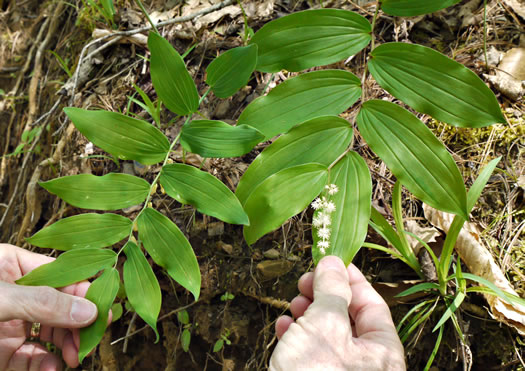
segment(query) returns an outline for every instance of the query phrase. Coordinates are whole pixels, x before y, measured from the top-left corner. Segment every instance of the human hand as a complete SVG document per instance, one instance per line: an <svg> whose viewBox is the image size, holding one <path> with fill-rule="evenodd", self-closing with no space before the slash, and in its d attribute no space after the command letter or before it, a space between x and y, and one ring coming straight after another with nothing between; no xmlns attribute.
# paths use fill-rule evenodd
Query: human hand
<svg viewBox="0 0 525 371"><path fill-rule="evenodd" d="M295 320L288 316L282 316L277 320L276 331L279 341L271 357L269 369L273 371L308 370L406 370L403 347L398 336L387 304L366 280L360 271L352 263L346 270L342 261L334 256L326 256L319 262L314 272L305 273L297 283L301 294L292 300L290 308Z"/></svg>
<svg viewBox="0 0 525 371"><path fill-rule="evenodd" d="M63 359L69 367L78 367L79 328L87 326L97 318L97 309L94 304L83 298L89 286L87 281L82 282L62 288L58 290L48 287L36 287L16 285L15 281L39 266L55 260L46 256L30 252L12 245L0 244L0 313L0 370L39 370L43 371L60 370L62 366L62 361L40 344L25 342L30 336L32 322L41 324L39 339L44 342L51 342L62 350Z"/></svg>

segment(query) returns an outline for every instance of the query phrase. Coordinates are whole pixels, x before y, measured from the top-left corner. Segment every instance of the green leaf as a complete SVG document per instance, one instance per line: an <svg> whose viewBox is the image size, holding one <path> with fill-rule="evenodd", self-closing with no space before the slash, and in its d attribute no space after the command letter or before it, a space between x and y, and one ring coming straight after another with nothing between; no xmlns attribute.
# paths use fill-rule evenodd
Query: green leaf
<svg viewBox="0 0 525 371"><path fill-rule="evenodd" d="M399 236L395 230L380 212L372 205L371 212L370 224L375 231L379 234L398 251L406 258L410 254L404 251L404 247L401 242Z"/></svg>
<svg viewBox="0 0 525 371"><path fill-rule="evenodd" d="M292 166L315 162L328 166L340 156L352 141L353 131L351 125L344 119L334 116L323 116L303 123L294 128L288 133L282 136L264 150L252 163L243 175L236 190L236 195L243 205L255 188L267 178L281 170Z"/></svg>
<svg viewBox="0 0 525 371"><path fill-rule="evenodd" d="M62 254L53 262L40 266L16 281L17 284L32 286L48 286L56 288L66 286L84 280L93 276L103 269L110 267L116 263L117 259L117 255L113 250L85 248L69 251Z"/></svg>
<svg viewBox="0 0 525 371"><path fill-rule="evenodd" d="M177 282L192 293L197 301L200 292L201 276L198 262L190 244L184 235L172 221L154 209L146 208L138 218L138 227L139 235L145 248L157 265L166 269L169 275Z"/></svg>
<svg viewBox="0 0 525 371"><path fill-rule="evenodd" d="M224 344L224 340L222 338L218 340L217 340L213 348L213 352L217 352L221 350L222 349Z"/></svg>
<svg viewBox="0 0 525 371"><path fill-rule="evenodd" d="M182 58L166 39L154 32L150 32L148 39L148 46L151 53L150 64L150 72L153 85L157 94L169 110L181 116L196 112L199 106L199 96L195 85L192 78L188 72Z"/></svg>
<svg viewBox="0 0 525 371"><path fill-rule="evenodd" d="M452 60L440 53L429 48L418 45L403 43L386 43L375 48L370 54L371 58L368 64L371 74L381 86L391 94L404 102L417 111L428 114L438 120L460 127L481 127L506 122L495 95L491 91L476 74L461 64Z"/></svg>
<svg viewBox="0 0 525 371"><path fill-rule="evenodd" d="M357 53L368 45L371 39L371 25L365 18L356 13L344 10L334 9L318 9L294 13L272 21L266 24L252 37L250 44L258 44L258 59L256 69L263 72L277 72L284 69L290 71L297 72L311 67L331 64L345 59Z"/></svg>
<svg viewBox="0 0 525 371"><path fill-rule="evenodd" d="M103 111L90 111L78 108L68 107L63 110L74 124L78 130L97 146L109 153L123 160L135 160L145 165L154 164L163 161L169 149L169 141L160 131L148 122L132 118L115 112Z"/></svg>
<svg viewBox="0 0 525 371"><path fill-rule="evenodd" d="M207 75L206 82L212 89L215 95L220 98L227 98L231 96L241 88L247 84L252 73L255 69L257 61L257 45L253 44L248 46L233 48L222 54L210 63L206 70Z"/></svg>
<svg viewBox="0 0 525 371"><path fill-rule="evenodd" d="M124 284L128 299L138 315L149 325L152 327L156 335L156 343L159 339L159 335L157 329L157 320L160 312L162 299L160 286L151 267L139 247L134 243L130 241L124 247L124 251L126 255L127 259L124 264L123 272Z"/></svg>
<svg viewBox="0 0 525 371"><path fill-rule="evenodd" d="M241 156L251 151L254 146L265 139L264 135L257 130L247 125L233 126L221 121L205 120L195 120L183 126L181 133L180 141L182 145L187 151L198 154L204 157L224 158Z"/></svg>
<svg viewBox="0 0 525 371"><path fill-rule="evenodd" d="M80 329L80 343L78 356L80 364L84 359L97 345L101 340L108 324L109 311L118 291L120 278L118 271L114 268L109 268L104 271L102 275L91 284L86 294L86 299L90 300L97 306L98 312L98 316L94 323L87 327Z"/></svg>
<svg viewBox="0 0 525 371"><path fill-rule="evenodd" d="M357 119L360 132L370 147L386 164L392 172L407 189L424 202L433 207L444 211L457 214L468 220L468 214L466 210L466 190L460 173L453 159L444 146L420 120L404 109L392 103L379 100L371 100L363 104Z"/></svg>
<svg viewBox="0 0 525 371"><path fill-rule="evenodd" d="M453 250L460 232L466 220L466 219L456 216L454 218L446 236L441 256L439 269L440 271L440 275L444 276L448 273L450 265ZM467 194L467 212L470 214L482 191L489 179L491 175L501 158L502 157L498 157L485 166L478 176L471 188Z"/></svg>
<svg viewBox="0 0 525 371"><path fill-rule="evenodd" d="M129 98L143 108L154 120L160 127L160 107L158 106L156 107L149 97L140 87L133 83L133 86L144 102L143 103L133 98Z"/></svg>
<svg viewBox="0 0 525 371"><path fill-rule="evenodd" d="M425 366L424 371L428 371L431 367L435 357L437 354L439 347L440 346L444 330L444 326L441 326L433 349L431 355L427 361L426 365Z"/></svg>
<svg viewBox="0 0 525 371"><path fill-rule="evenodd" d="M514 305L525 306L525 299L516 296L510 293L504 291L497 286L492 282L486 279L473 274L467 273L462 273L463 278L474 281L480 284L485 286L493 292L487 290L483 290L484 293L489 294L495 295L508 302L509 303Z"/></svg>
<svg viewBox="0 0 525 371"><path fill-rule="evenodd" d="M381 8L385 13L396 16L408 17L426 14L429 14L453 5L461 1L462 0L381 0Z"/></svg>
<svg viewBox="0 0 525 371"><path fill-rule="evenodd" d="M324 195L336 205L336 209L331 215L331 222L330 247L325 254L339 256L347 266L359 250L365 240L368 230L367 226L370 218L371 206L372 182L366 162L356 152L350 152L331 169L329 182L336 185L339 190L334 196ZM311 252L316 263L324 256L318 248L314 248ZM317 234L318 228L312 228L314 247L320 239ZM314 216L318 215L321 210L317 210Z"/></svg>
<svg viewBox="0 0 525 371"><path fill-rule="evenodd" d="M250 219L250 226L244 226L244 237L248 244L252 244L265 234L279 227L288 219L305 209L309 204L322 190L327 181L328 175L328 168L321 164L311 163L287 168L276 173L265 179L249 196L245 205L245 210Z"/></svg>
<svg viewBox="0 0 525 371"><path fill-rule="evenodd" d="M188 352L191 340L191 333L188 329L184 329L181 336L181 346L184 352Z"/></svg>
<svg viewBox="0 0 525 371"><path fill-rule="evenodd" d="M467 194L467 211L470 213L480 196L488 181L497 165L502 158L501 156L494 159L485 166L478 176L469 190Z"/></svg>
<svg viewBox="0 0 525 371"><path fill-rule="evenodd" d="M434 332L442 326L443 326L446 321L452 316L454 315L454 313L459 307L463 301L465 299L466 295L465 293L460 291L461 292L457 292L451 304L449 305L444 313L438 322L433 329L432 332Z"/></svg>
<svg viewBox="0 0 525 371"><path fill-rule="evenodd" d="M177 313L177 317L180 323L184 325L190 324L189 323L189 315L187 311L185 310L183 310Z"/></svg>
<svg viewBox="0 0 525 371"><path fill-rule="evenodd" d="M428 282L424 282L424 283L417 284L411 287L396 295L394 296L397 297L402 297L411 295L422 291L433 290L439 290L439 285L435 283Z"/></svg>
<svg viewBox="0 0 525 371"><path fill-rule="evenodd" d="M267 139L279 134L286 132L296 125L319 116L328 115L337 115L343 112L357 101L361 94L360 80L350 72L339 70L321 70L307 73L288 79L271 90L267 95L258 98L248 105L239 117L238 125L248 125L262 132Z"/></svg>
<svg viewBox="0 0 525 371"><path fill-rule="evenodd" d="M399 322L396 327L396 329L399 333L402 326L413 314L417 314L419 309L422 307L425 307L418 313L425 312L429 309L432 304L432 302L438 300L436 299L433 300L431 300L423 301L413 306L403 317Z"/></svg>
<svg viewBox="0 0 525 371"><path fill-rule="evenodd" d="M160 182L169 196L184 204L190 204L196 207L199 212L212 216L231 224L240 224L249 225L249 220L239 201L226 185L210 174L188 165L182 164L171 164L163 167L160 178Z"/></svg>
<svg viewBox="0 0 525 371"><path fill-rule="evenodd" d="M393 187L392 194L392 212L399 240L402 246L402 250L398 250L403 253L402 254L408 256L411 262L416 260L414 251L410 245L404 230L403 210L402 205L402 184L398 179Z"/></svg>
<svg viewBox="0 0 525 371"><path fill-rule="evenodd" d="M121 303L115 303L111 306L112 316L112 323L118 321L122 316L123 312L123 308Z"/></svg>
<svg viewBox="0 0 525 371"><path fill-rule="evenodd" d="M112 0L102 0L100 1L107 15L109 15L112 21L115 13L114 5Z"/></svg>
<svg viewBox="0 0 525 371"><path fill-rule="evenodd" d="M142 203L146 198L149 192L150 184L143 179L127 174L110 173L103 176L97 176L89 174L82 174L58 178L45 182L40 182L39 185L73 206L87 209L102 210L115 210L128 207Z"/></svg>
<svg viewBox="0 0 525 371"><path fill-rule="evenodd" d="M131 220L120 215L108 213L103 214L87 213L70 217L60 220L53 224L41 230L26 240L33 245L40 247L51 248L64 251L81 248L99 248L109 246L120 241L130 233L132 224Z"/></svg>

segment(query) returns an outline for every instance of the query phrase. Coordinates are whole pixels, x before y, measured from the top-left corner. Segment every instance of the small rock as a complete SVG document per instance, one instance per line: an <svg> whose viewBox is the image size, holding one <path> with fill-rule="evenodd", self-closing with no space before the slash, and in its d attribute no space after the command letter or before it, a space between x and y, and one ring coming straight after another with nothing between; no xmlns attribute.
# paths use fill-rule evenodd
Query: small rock
<svg viewBox="0 0 525 371"><path fill-rule="evenodd" d="M122 209L125 214L130 214L134 212L140 211L142 209L142 205L135 205L133 206Z"/></svg>
<svg viewBox="0 0 525 371"><path fill-rule="evenodd" d="M225 359L224 358L223 363L222 371L231 371L235 370L235 364L234 360L230 359Z"/></svg>
<svg viewBox="0 0 525 371"><path fill-rule="evenodd" d="M280 254L278 250L273 248L268 250L264 252L263 251L263 256L268 259L274 259L274 260L279 258Z"/></svg>
<svg viewBox="0 0 525 371"><path fill-rule="evenodd" d="M144 165L136 161L133 161L133 168L135 173L139 175L143 175L147 173L149 168L149 166Z"/></svg>
<svg viewBox="0 0 525 371"><path fill-rule="evenodd" d="M258 261L258 260L262 260L263 258L262 253L261 255L260 251L255 251L252 255L252 259Z"/></svg>
<svg viewBox="0 0 525 371"><path fill-rule="evenodd" d="M224 223L222 222L211 222L213 223L209 223L207 227L208 232L208 236L211 237L222 235L224 232Z"/></svg>
<svg viewBox="0 0 525 371"><path fill-rule="evenodd" d="M267 260L260 263L258 263L256 267L259 274L263 280L269 280L274 279L283 275L289 272L292 268L294 264L291 262L284 260Z"/></svg>
<svg viewBox="0 0 525 371"><path fill-rule="evenodd" d="M221 250L230 255L233 253L233 246L230 244L224 243L223 241L219 241L216 245L219 250Z"/></svg>
<svg viewBox="0 0 525 371"><path fill-rule="evenodd" d="M291 254L287 256L287 260L290 261L294 262L298 262L302 260L299 256Z"/></svg>
<svg viewBox="0 0 525 371"><path fill-rule="evenodd" d="M225 118L228 116L228 112L230 108L231 104L230 100L226 99L219 102L219 103L216 107L213 114L214 117L220 119Z"/></svg>
<svg viewBox="0 0 525 371"><path fill-rule="evenodd" d="M122 165L122 173L131 175L135 175L134 166L133 164L128 162L124 162Z"/></svg>

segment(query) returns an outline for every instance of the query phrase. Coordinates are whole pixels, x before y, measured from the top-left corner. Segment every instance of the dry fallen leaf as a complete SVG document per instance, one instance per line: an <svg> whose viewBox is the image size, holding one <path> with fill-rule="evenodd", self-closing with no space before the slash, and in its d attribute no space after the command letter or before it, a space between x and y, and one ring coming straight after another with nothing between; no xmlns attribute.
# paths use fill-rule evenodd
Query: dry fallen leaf
<svg viewBox="0 0 525 371"><path fill-rule="evenodd" d="M139 33L124 37L118 42L121 43L128 43L130 42L142 47L146 47L147 43L147 36ZM92 31L92 36L94 39L102 37L113 34L114 32L110 30L102 29L96 29ZM105 41L109 41L113 38L109 38Z"/></svg>
<svg viewBox="0 0 525 371"><path fill-rule="evenodd" d="M513 100L518 100L525 92L523 84L523 80L525 80L525 48L513 48L505 53L499 65L495 75L484 75L494 86L494 87L505 95Z"/></svg>
<svg viewBox="0 0 525 371"><path fill-rule="evenodd" d="M505 53L498 67L501 70L511 75L515 78L520 81L525 80L525 48L520 48L511 49Z"/></svg>
<svg viewBox="0 0 525 371"><path fill-rule="evenodd" d="M509 7L517 14L523 18L525 19L525 2L522 0L503 0L504 3Z"/></svg>
<svg viewBox="0 0 525 371"><path fill-rule="evenodd" d="M477 228L472 224L467 222L460 233L455 247L456 251L472 273L490 281L502 290L511 294L517 295L498 265L495 262L490 252L487 248L482 245ZM509 304L497 296L489 295L484 295L491 309L493 318L517 329L521 334L525 334L525 307L523 306ZM455 215L441 212L425 204L423 206L425 216L430 223L448 233L448 231Z"/></svg>
<svg viewBox="0 0 525 371"><path fill-rule="evenodd" d="M436 237L441 234L436 228L430 227L422 227L414 220L407 220L405 230L414 234L420 238L423 242L427 243L436 242ZM419 240L407 234L407 238L417 257L419 251L423 245Z"/></svg>

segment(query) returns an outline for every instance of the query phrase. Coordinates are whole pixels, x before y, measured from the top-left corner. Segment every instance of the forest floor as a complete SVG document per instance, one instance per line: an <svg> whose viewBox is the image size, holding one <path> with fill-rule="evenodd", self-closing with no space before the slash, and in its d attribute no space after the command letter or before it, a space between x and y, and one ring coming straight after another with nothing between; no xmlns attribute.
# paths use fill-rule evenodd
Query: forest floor
<svg viewBox="0 0 525 371"><path fill-rule="evenodd" d="M117 164L102 151L92 147L63 114L62 108L68 106L133 113L149 120L147 113L129 98L135 95L134 82L155 101L156 97L148 72L146 32L106 39L87 47L83 55L93 54L78 67L83 49L90 41L114 31L97 11L81 1L0 0L0 240L53 256L58 252L33 248L23 239L57 220L81 212L38 187L37 181L82 173L101 175L118 170L151 178L159 168L146 169L126 160ZM95 354L84 362L82 370L266 370L275 343L274 325L277 317L286 312L290 300L297 294L297 278L312 268L311 210L301 213L250 247L243 240L241 226L226 225L158 193L152 203L177 223L193 245L202 272L202 289L199 301L156 269L164 297L159 320L160 341L156 345L153 331L120 300L125 311L109 328ZM509 92L490 76L496 76L501 57L512 48L525 47L524 8L521 2L487 0L487 62L484 55L483 0L469 0L431 15L403 19L380 14L375 27L377 42L398 41L418 43L436 49L473 70L494 90L509 123L478 129L460 129L420 116L451 151L469 187L481 167L493 158L503 156L472 215L471 223L477 228L477 236L518 294L525 296L525 128L523 100ZM458 339L452 324L448 325L433 367L442 370L489 370L524 369L525 338L514 328L492 317L482 295L470 294L458 312L465 341ZM205 69L211 60L224 51L243 44L244 18L237 2L209 14L161 27L161 32L181 54L189 50L185 60L201 95L205 90ZM389 303L396 324L420 298L403 300L393 297L417 278L407 266L385 254L363 248L353 260ZM272 75L257 72L248 85L227 101L209 95L201 115L234 124L241 111L269 85L277 84L295 74L287 72ZM249 26L256 31L266 22L292 12L320 7L317 1L289 0L250 1L242 1ZM395 178L360 138L359 153L367 160L373 179L373 201L391 220L390 197ZM144 2L153 19L162 21L193 14L219 3L213 0L153 0ZM233 190L250 162L268 145L267 141L239 159L207 159L203 166ZM438 318L430 318L405 345L408 370L423 369L438 336L430 331ZM118 30L134 30L148 25L135 1L116 0ZM372 20L374 1L324 1L322 6L353 10ZM428 229L421 203L407 195L403 203L406 217ZM337 66L361 76L365 62L363 52ZM190 351L184 351L180 340L184 329L191 333ZM370 94L379 99L386 94L368 80ZM387 244L370 229L368 241ZM185 161L200 166L203 159L189 156ZM180 321L184 310L190 315L186 325ZM166 109L161 116L167 123L172 117ZM517 66L525 74L525 55ZM178 126L165 127L169 137ZM350 109L342 115L345 119L356 113ZM443 242L443 231L433 244ZM225 343L215 352L219 339Z"/></svg>

